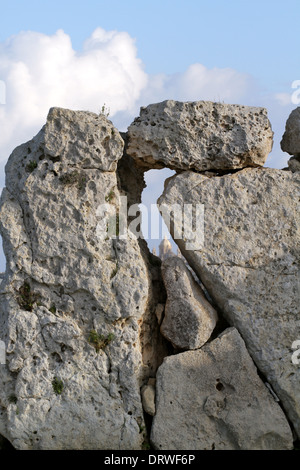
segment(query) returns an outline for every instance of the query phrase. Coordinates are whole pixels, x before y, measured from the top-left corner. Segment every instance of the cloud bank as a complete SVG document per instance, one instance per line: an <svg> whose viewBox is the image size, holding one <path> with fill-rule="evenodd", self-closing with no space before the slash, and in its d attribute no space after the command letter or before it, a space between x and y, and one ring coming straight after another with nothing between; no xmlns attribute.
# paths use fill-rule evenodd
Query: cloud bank
<svg viewBox="0 0 300 470"><path fill-rule="evenodd" d="M226 102L231 103L237 102L247 96L249 97L256 87L254 80L249 75L240 73L230 68L217 68L209 69L199 63L190 65L187 70L181 73L170 75L157 75L150 80L145 95L151 97L156 97L159 101L164 99L169 96L172 99L187 101L205 100Z"/></svg>
<svg viewBox="0 0 300 470"><path fill-rule="evenodd" d="M104 104L110 109L110 118L120 130L125 130L135 116L139 114L139 106L168 99L185 100L208 100L244 104L263 105L257 98L259 94L258 86L252 77L229 68L217 68L209 69L199 63L193 64L185 71L171 75L160 74L153 76L146 74L144 65L138 55L134 39L127 32L106 31L98 27L85 42L81 51L75 51L72 46L71 38L61 30L50 36L37 32L25 31L9 38L0 45L0 78L2 98L0 102L0 187L4 184L3 166L12 150L21 143L32 138L45 122L49 107L56 106L99 112ZM277 95L277 106L284 105L289 98ZM3 94L5 90L5 103L3 103Z"/></svg>
<svg viewBox="0 0 300 470"><path fill-rule="evenodd" d="M142 90L147 84L147 76L143 69L143 64L137 57L137 52L134 41L126 32L107 32L98 27L85 43L81 52L73 51L70 37L61 30L50 36L35 32L21 32L0 45L0 78L6 87L6 103L0 107L0 159L7 158L6 151L12 150L14 146L31 137L45 121L49 108L55 106L83 109L99 112L104 103L109 104L112 115L119 111L131 111Z"/></svg>

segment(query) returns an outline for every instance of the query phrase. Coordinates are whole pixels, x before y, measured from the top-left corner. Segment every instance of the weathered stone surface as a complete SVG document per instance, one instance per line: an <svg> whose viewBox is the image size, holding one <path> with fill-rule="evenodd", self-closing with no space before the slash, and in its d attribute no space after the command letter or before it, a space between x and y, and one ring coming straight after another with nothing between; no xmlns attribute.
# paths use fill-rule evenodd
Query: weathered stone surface
<svg viewBox="0 0 300 470"><path fill-rule="evenodd" d="M300 106L292 111L286 123L285 131L281 143L281 149L285 152L289 153L291 155L300 155Z"/></svg>
<svg viewBox="0 0 300 470"><path fill-rule="evenodd" d="M6 349L5 344L1 339L0 341L0 365L6 363Z"/></svg>
<svg viewBox="0 0 300 470"><path fill-rule="evenodd" d="M155 311L156 319L157 317L158 325L160 326L162 322L164 314L165 306L164 304L157 304L157 306Z"/></svg>
<svg viewBox="0 0 300 470"><path fill-rule="evenodd" d="M295 172L299 172L300 170L300 157L294 156L295 157L291 157L288 161L288 167L290 171Z"/></svg>
<svg viewBox="0 0 300 470"><path fill-rule="evenodd" d="M166 358L157 373L156 392L156 411L151 432L151 440L155 449L160 450L268 450L291 449L293 444L291 429L281 409L259 377L242 339L235 328L229 328L215 340L198 350L185 352Z"/></svg>
<svg viewBox="0 0 300 470"><path fill-rule="evenodd" d="M120 193L115 169L123 151L123 141L118 132L104 116L52 108L45 126L33 140L17 148L10 157L6 167L6 187L3 191L0 210L0 221L7 263L7 271L1 285L0 337L6 344L6 366L0 366L0 434L4 436L18 449L140 449L142 444L143 413L140 392L145 370L140 343L141 323L148 304L150 277L137 240L130 238L124 240L107 238L106 228L114 207L118 210ZM104 210L102 205L110 201L110 209Z"/></svg>
<svg viewBox="0 0 300 470"><path fill-rule="evenodd" d="M202 290L193 277L183 260L178 257L174 256L165 260L162 264L162 274L167 293L167 301L165 307L165 313L161 328L161 332L172 344L176 348L185 350L199 348L209 339L216 325L218 317L215 310L206 299Z"/></svg>
<svg viewBox="0 0 300 470"><path fill-rule="evenodd" d="M239 330L253 359L274 389L297 432L300 437L300 368L291 362L292 342L300 338L299 285L300 212L299 205L300 174L287 171L263 168L265 169L245 169L234 174L211 178L191 172L187 172L171 178L166 182L164 194L158 201L170 206L177 202L181 207L185 203L204 203L205 219L204 243L200 250L186 250L185 240L177 240L180 249L205 286L209 294L230 323Z"/></svg>
<svg viewBox="0 0 300 470"><path fill-rule="evenodd" d="M48 115L47 124L44 131L45 135L45 144L44 151L47 156L53 159L57 157L64 158L70 167L73 165L77 166L79 161L81 169L99 169L105 171L115 171L117 168L117 162L122 156L122 149L124 145L122 137L109 120L102 115L84 111L76 111L59 108L51 108Z"/></svg>
<svg viewBox="0 0 300 470"><path fill-rule="evenodd" d="M140 249L148 268L148 272L151 282L149 282L148 299L147 307L142 316L139 337L142 354L143 367L145 370L144 377L155 377L157 369L162 362L165 356L169 354L170 345L160 333L160 326L158 323L156 315L156 309L158 305L165 302L166 294L162 279L160 263L157 263L158 258L151 254L148 249L145 240L139 240Z"/></svg>
<svg viewBox="0 0 300 470"><path fill-rule="evenodd" d="M128 128L128 144L127 153L133 157L140 165L149 168L160 168L167 167L177 170L188 170L193 169L201 171L214 169L221 170L237 168L263 166L272 148L273 134L267 115L266 109L262 108L216 103L206 101L192 102L180 102L170 100L150 105L145 108L141 108L140 115Z"/></svg>
<svg viewBox="0 0 300 470"><path fill-rule="evenodd" d="M141 390L142 400L143 407L145 412L151 416L155 416L155 393L156 395L155 387L155 383L148 382L148 384L143 386Z"/></svg>
<svg viewBox="0 0 300 470"><path fill-rule="evenodd" d="M229 325L221 316L215 330L216 314L206 299L210 300L240 332L254 360L272 386L300 437L299 370L292 345L300 337L298 297L299 291L299 196L299 153L289 161L289 171L247 169L224 177L219 176L238 167L263 165L272 145L272 133L265 109L205 102L187 103L169 101L145 108L126 134L120 134L106 117L87 112L51 108L45 125L37 136L14 151L6 165L6 186L0 200L0 228L7 260L6 273L0 275L0 446L11 443L17 449L140 449L148 444L143 411L155 417L152 438L155 448L291 448L291 433L283 414L256 374L243 342L235 329L228 330L218 339L202 345ZM201 202L205 207L205 243L203 248L189 250L183 241L179 243L182 252L203 282L199 282L178 258L168 259L161 270L161 260L150 253L144 240L111 238L109 228L116 213L121 210L121 196L127 195L129 205L141 202L144 169L165 166L181 171L193 169L203 174L187 172L169 180L162 200L168 205ZM157 369L167 354L173 355L163 363L158 376L158 414L156 418L155 379ZM172 246L162 241L163 252L173 257ZM174 356L175 349L202 348ZM169 340L160 335L160 327Z"/></svg>
<svg viewBox="0 0 300 470"><path fill-rule="evenodd" d="M118 162L117 172L120 180L121 188L125 191L128 198L128 207L138 202L141 202L141 195L143 190L146 186L144 178L144 171L136 165L135 161L126 153L127 134L123 133L120 133L124 141L125 145L125 150L122 158Z"/></svg>

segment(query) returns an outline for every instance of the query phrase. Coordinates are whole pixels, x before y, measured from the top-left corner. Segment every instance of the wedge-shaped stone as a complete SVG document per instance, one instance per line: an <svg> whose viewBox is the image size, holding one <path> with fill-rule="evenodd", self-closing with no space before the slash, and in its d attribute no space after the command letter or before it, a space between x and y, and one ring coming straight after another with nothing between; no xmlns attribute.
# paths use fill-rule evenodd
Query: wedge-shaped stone
<svg viewBox="0 0 300 470"><path fill-rule="evenodd" d="M141 325L149 300L149 276L137 239L129 238L125 240L110 238L106 230L110 219L119 207L119 193L117 175L112 171L123 154L123 141L118 132L104 116L53 108L50 112L47 123L36 137L13 152L6 166L6 187L1 195L0 222L8 268L1 285L0 336L6 347L6 365L0 365L0 434L4 436L18 449L140 449L142 444L143 411L140 394L141 380L144 370L140 340Z"/></svg>
<svg viewBox="0 0 300 470"><path fill-rule="evenodd" d="M218 318L215 310L206 299L201 287L197 283L182 259L175 256L167 259L162 263L162 274L167 293L167 300L165 308L165 315L161 327L161 333L172 343L174 347L183 350L199 348L209 339L215 327Z"/></svg>

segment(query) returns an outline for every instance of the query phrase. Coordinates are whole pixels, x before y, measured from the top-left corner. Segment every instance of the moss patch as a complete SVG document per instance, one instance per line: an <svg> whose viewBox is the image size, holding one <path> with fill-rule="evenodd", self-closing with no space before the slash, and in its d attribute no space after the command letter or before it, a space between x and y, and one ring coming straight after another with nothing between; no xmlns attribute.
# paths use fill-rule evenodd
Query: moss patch
<svg viewBox="0 0 300 470"><path fill-rule="evenodd" d="M63 382L63 381L56 377L53 378L52 384L53 390L56 395L60 395L62 392L64 387Z"/></svg>
<svg viewBox="0 0 300 470"><path fill-rule="evenodd" d="M33 309L34 303L35 303L37 299L37 295L32 292L30 284L26 281L24 281L23 285L19 288L17 298L18 303L21 308L27 311L32 311Z"/></svg>
<svg viewBox="0 0 300 470"><path fill-rule="evenodd" d="M97 333L96 330L91 330L89 336L88 340L90 344L92 344L95 348L96 352L99 352L100 350L105 348L115 337L113 333L110 333L106 336Z"/></svg>

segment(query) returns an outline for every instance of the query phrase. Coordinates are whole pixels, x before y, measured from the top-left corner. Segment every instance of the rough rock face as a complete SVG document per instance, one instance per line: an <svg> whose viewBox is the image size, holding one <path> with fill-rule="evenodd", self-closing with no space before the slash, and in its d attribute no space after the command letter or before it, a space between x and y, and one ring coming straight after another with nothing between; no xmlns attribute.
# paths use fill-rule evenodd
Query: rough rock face
<svg viewBox="0 0 300 470"><path fill-rule="evenodd" d="M221 170L240 168L247 166L262 166L271 150L273 141L273 134L267 115L266 109L202 101L196 102L180 102L169 100L157 104L153 104L141 109L140 116L128 127L128 145L127 152L142 166L149 168L160 168L167 167L177 170L187 170L194 169L200 171L216 169Z"/></svg>
<svg viewBox="0 0 300 470"><path fill-rule="evenodd" d="M143 386L141 390L142 402L145 412L151 416L155 416L155 387L156 379L151 378L150 380L149 378L148 384Z"/></svg>
<svg viewBox="0 0 300 470"><path fill-rule="evenodd" d="M116 173L117 162L122 156L124 143L118 132L104 116L55 108L49 111L47 124L34 139L16 149L6 165L6 186L2 195L0 211L1 230L7 262L7 271L1 286L0 339L6 342L6 366L0 366L0 434L4 436L18 449L140 449L143 441L143 413L140 394L141 381L145 371L140 344L140 332L143 315L147 309L150 278L136 239L121 240L108 237L106 231L114 206L118 211L120 194ZM110 209L102 206L110 202Z"/></svg>
<svg viewBox="0 0 300 470"><path fill-rule="evenodd" d="M6 363L6 347L4 342L0 340L0 365Z"/></svg>
<svg viewBox="0 0 300 470"><path fill-rule="evenodd" d="M78 161L82 169L96 169L104 171L113 171L117 169L117 163L120 159L122 155L121 149L123 148L124 144L118 131L116 131L112 123L105 118L94 113L82 111L75 111L58 108L52 108L49 112L46 126L44 130L45 136L45 152L50 158L54 159L59 158L62 154L69 167L78 166Z"/></svg>
<svg viewBox="0 0 300 470"><path fill-rule="evenodd" d="M290 171L295 172L299 172L300 170L300 154L299 156L295 156L290 158L288 161L288 167Z"/></svg>
<svg viewBox="0 0 300 470"><path fill-rule="evenodd" d="M156 406L156 414L153 421L151 439L154 448L158 450L209 450L213 449L220 450L257 450L288 449L292 448L292 433L283 412L257 374L256 369L237 330L233 328L229 328L215 340L199 349L182 353L166 358L158 370L156 386L157 393Z"/></svg>
<svg viewBox="0 0 300 470"><path fill-rule="evenodd" d="M210 337L216 325L218 318L217 313L207 300L199 285L196 282L182 259L174 256L165 260L162 264L162 274L167 293L167 301L165 307L165 315L161 327L161 332L173 345L176 349L197 349L207 342Z"/></svg>
<svg viewBox="0 0 300 470"><path fill-rule="evenodd" d="M105 116L87 112L51 108L45 125L36 137L15 149L6 166L6 185L0 200L0 228L7 260L6 273L0 277L0 448L12 445L17 449L140 449L148 447L152 416L151 440L154 449L288 449L292 447L291 424L300 438L300 370L295 349L300 336L299 293L299 197L300 187L298 110L289 119L282 146L293 153L286 171L261 168L272 146L272 133L265 109L208 102L183 103L168 101L143 108L127 134L118 132ZM198 277L162 242L161 256L173 256L164 262L149 252L145 240L123 235L123 222L134 222L135 215L124 215L124 208L141 202L145 169L165 167L176 169L177 175L166 181L164 193L159 201L167 226L171 215L171 231L182 253ZM183 239L176 239L182 228L186 231ZM187 347L195 350L177 353ZM252 360L260 371L260 379Z"/></svg>
<svg viewBox="0 0 300 470"><path fill-rule="evenodd" d="M211 178L191 172L182 173L167 180L164 193L158 201L170 207L175 203L182 207L186 203L203 203L205 214L204 244L200 250L187 250L183 239L177 241L181 251L200 278L212 298L231 324L235 326L241 334L254 361L275 390L300 437L300 369L291 362L292 343L300 337L299 292L299 242L300 218L299 203L300 177L299 173L265 168L263 169L245 169L234 174Z"/></svg>
<svg viewBox="0 0 300 470"><path fill-rule="evenodd" d="M286 123L285 133L282 138L281 147L283 151L295 156L300 156L300 106L292 111Z"/></svg>

